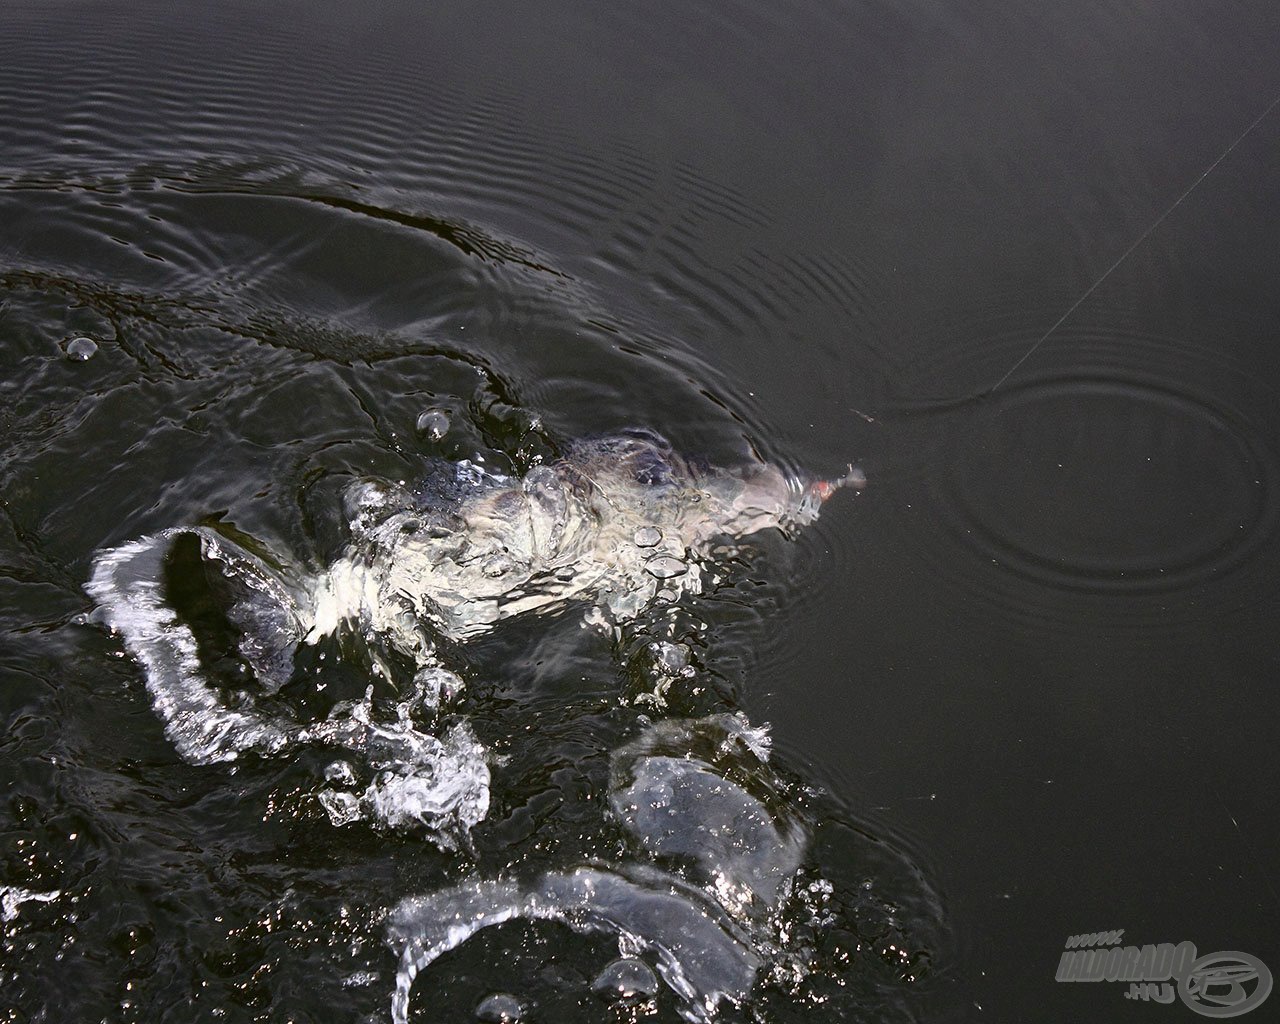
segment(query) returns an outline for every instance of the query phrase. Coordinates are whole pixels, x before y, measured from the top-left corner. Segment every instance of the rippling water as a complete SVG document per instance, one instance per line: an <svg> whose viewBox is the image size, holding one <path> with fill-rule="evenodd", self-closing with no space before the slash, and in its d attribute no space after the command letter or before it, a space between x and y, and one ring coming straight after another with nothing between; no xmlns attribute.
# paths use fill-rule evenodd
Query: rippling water
<svg viewBox="0 0 1280 1024"><path fill-rule="evenodd" d="M0 13L0 1020L388 1021L413 964L408 1020L467 1020L489 995L511 995L533 1020L678 1019L700 1014L680 979L724 986L716 1020L1142 1019L1163 1011L1123 999L1123 985L1054 982L1066 936L1124 927L1127 940L1247 951L1280 970L1274 622L1280 606L1277 218L1270 173L1280 155L1280 109L1251 125L1280 92L1273 5L974 4L442 5L19 3ZM704 582L615 633L574 605L439 648L465 688L454 711L486 751L491 804L460 850L441 849L420 826L331 813L343 771L327 748L193 765L166 736L142 671L85 593L99 553L172 528L221 530L314 574L335 563L351 540L343 492L366 477L412 485L435 459L517 476L572 451L575 440L638 427L658 431L701 466L773 465L808 479L865 471L865 491L837 495L793 538L766 531L706 555ZM332 663L262 701L316 719L344 700L392 718L398 699L359 651L336 646ZM784 824L742 856L705 838L723 814ZM436 955L441 919L480 907L513 915ZM655 997L606 1006L592 984L622 954L613 978L664 979ZM702 808L641 827L626 808L650 787ZM772 753L701 732L771 725Z"/></svg>

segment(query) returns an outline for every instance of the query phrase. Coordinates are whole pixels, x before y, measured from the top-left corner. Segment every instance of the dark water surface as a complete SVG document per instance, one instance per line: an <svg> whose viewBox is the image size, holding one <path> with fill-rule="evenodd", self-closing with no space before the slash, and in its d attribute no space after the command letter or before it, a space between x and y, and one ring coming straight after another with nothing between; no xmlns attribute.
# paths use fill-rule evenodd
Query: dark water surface
<svg viewBox="0 0 1280 1024"><path fill-rule="evenodd" d="M0 1021L387 1021L396 967L383 918L400 899L460 882L610 856L601 828L609 752L636 734L644 637L614 644L565 617L515 622L460 654L475 731L495 753L492 806L469 854L444 854L412 832L332 824L319 807L320 755L193 767L177 757L121 644L84 617L94 552L154 531L218 519L313 564L331 558L342 526L336 484L360 475L411 478L431 454L520 469L577 437L641 424L718 465L747 457L830 476L857 461L869 482L793 541L764 537L710 591L679 609L696 674L670 691L668 716L738 709L771 726L776 760L816 824L805 877L832 883L835 925L794 924L805 966L763 975L751 1001L722 1020L1194 1020L1189 1008L1125 1000L1126 984L1054 981L1067 936L1123 928L1125 941L1244 951L1280 971L1280 819L1276 819L1280 592L1280 108L1243 133L1280 93L1280 10L1274 3L728 2L718 4L96 3L6 1L0 22L0 886L57 897L20 903L0 926ZM465 1020L489 992L515 992L542 1021L645 1020L652 1007L607 1008L588 989L617 946L541 921L488 930L428 968L414 985L414 1020ZM1225 152L1222 160L1006 380L1046 331ZM450 432L434 442L414 426L430 407L449 413ZM653 1019L678 1020L679 1002L662 992Z"/></svg>

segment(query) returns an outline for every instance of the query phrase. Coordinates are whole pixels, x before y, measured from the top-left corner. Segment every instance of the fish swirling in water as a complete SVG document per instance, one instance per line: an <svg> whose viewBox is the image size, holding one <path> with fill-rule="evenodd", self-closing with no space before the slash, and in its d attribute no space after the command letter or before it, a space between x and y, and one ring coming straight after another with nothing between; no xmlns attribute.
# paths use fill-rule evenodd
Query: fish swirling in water
<svg viewBox="0 0 1280 1024"><path fill-rule="evenodd" d="M844 484L862 482L854 470L841 480L805 482L764 464L730 472L683 457L653 431L633 430L573 443L562 457L510 477L470 461L432 464L418 488L369 481L353 484L345 496L351 538L344 552L323 571L308 574L223 525L180 526L98 553L87 589L99 606L99 615L140 665L155 709L180 755L194 764L228 761L250 751L270 757L307 744L336 751L320 801L336 825L364 818L386 828L416 827L445 851L469 847L471 830L488 813L491 778L485 751L466 720L449 712L464 684L439 650L442 643L467 643L512 617L552 613L578 601L616 624L633 620L656 602L697 592L714 543L772 529L791 532L815 519L823 501ZM478 879L399 903L389 918L389 939L402 957L392 1007L396 1024L407 1021L411 982L424 967L483 928L514 918L555 920L576 930L614 934L627 957L599 982L644 988L638 953L650 953L688 1020L709 1020L722 1000L743 1001L775 945L767 923L805 857L808 827L769 765L768 736L737 714L657 722L612 754L608 807L629 841L630 855L619 864L580 863L521 881ZM295 676L299 656L338 636L362 640L375 673L408 679L392 714L375 712L371 698L340 702L316 720L290 715L268 700ZM229 702L211 667L210 649L228 646L260 695ZM217 611L217 629L182 605L183 580L199 574Z"/></svg>

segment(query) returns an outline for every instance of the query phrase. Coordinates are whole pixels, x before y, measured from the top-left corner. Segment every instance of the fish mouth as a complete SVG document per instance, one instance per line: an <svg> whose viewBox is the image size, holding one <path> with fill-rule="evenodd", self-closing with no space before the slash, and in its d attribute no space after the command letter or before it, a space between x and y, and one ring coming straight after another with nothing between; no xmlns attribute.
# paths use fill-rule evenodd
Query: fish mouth
<svg viewBox="0 0 1280 1024"><path fill-rule="evenodd" d="M777 517L777 523L787 535L793 535L802 527L809 525L819 517L821 507L840 490L849 489L859 492L866 486L866 475L860 468L850 462L842 476L828 479L807 480L802 476L793 476L785 478L785 485L791 494L785 500L785 507Z"/></svg>
<svg viewBox="0 0 1280 1024"><path fill-rule="evenodd" d="M831 479L820 479L808 485L807 492L817 498L819 502L825 502L839 490L847 488L860 492L867 486L867 479L864 471L850 462L843 476Z"/></svg>

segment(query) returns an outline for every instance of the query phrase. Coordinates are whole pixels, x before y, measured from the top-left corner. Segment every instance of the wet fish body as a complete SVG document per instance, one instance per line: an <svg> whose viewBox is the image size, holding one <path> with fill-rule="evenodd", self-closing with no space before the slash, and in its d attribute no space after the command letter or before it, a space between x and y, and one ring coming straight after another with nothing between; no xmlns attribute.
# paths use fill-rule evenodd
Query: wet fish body
<svg viewBox="0 0 1280 1024"><path fill-rule="evenodd" d="M450 721L446 705L464 684L442 661L438 641L469 642L511 617L555 613L576 602L595 607L595 617L625 624L660 599L698 592L713 543L775 528L789 532L815 519L823 499L853 479L805 482L764 463L727 471L682 456L653 431L636 430L574 442L560 459L531 467L522 477L493 472L477 461L433 464L417 488L363 481L347 490L350 543L330 567L313 576L222 525L177 527L98 553L87 589L99 604L98 618L116 633L142 668L153 704L179 754L193 763L225 762L250 751L270 757L301 745L324 746L351 760L320 799L336 825L365 818L385 827L417 826L444 849L466 844L468 830L487 814L489 775L484 751L465 721ZM213 679L193 626L176 608L165 574L179 551L187 551L187 573L203 573L248 675L266 695L278 693L295 674L300 647L347 635L358 636L374 671L401 683L394 717L382 721L372 712L372 696L338 705L320 722L293 715L243 689L233 706Z"/></svg>
<svg viewBox="0 0 1280 1024"><path fill-rule="evenodd" d="M512 616L555 611L574 601L592 602L617 621L636 617L664 590L676 595L700 588L699 565L717 538L739 538L770 528L790 530L813 521L823 500L854 477L807 483L762 463L736 472L707 467L678 455L663 438L646 430L577 442L563 458L515 477L492 473L472 462L458 463L450 505L432 504L399 489L376 484L358 484L348 497L353 510L351 550L318 581L311 613L310 640L356 622L414 651L422 642L405 624L426 622L450 639L469 640Z"/></svg>

